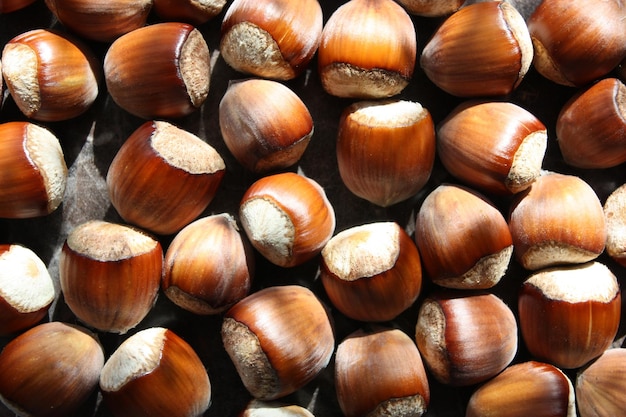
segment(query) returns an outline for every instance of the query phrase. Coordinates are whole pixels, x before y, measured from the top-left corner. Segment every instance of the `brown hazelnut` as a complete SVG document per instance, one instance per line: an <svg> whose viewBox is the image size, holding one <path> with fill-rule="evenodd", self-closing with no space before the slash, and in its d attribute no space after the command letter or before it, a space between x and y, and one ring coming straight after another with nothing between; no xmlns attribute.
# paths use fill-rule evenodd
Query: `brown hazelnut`
<svg viewBox="0 0 626 417"><path fill-rule="evenodd" d="M104 59L104 74L108 91L112 99L123 109L136 116L146 119L162 118L173 119L188 115L197 110L205 101L208 95L210 80L210 56L208 46L201 33L191 25L177 22L162 22L136 29L117 38L109 48Z"/></svg>
<svg viewBox="0 0 626 417"><path fill-rule="evenodd" d="M62 248L59 263L60 282L65 302L78 319L97 330L122 334L135 327L150 311L156 299L160 284L163 266L163 255L160 243L142 231L126 226L98 220L92 220L82 224L71 231Z"/></svg>
<svg viewBox="0 0 626 417"><path fill-rule="evenodd" d="M167 122L161 121L148 121L137 128L119 149L109 167L106 178L107 187L112 204L125 221L158 234L165 235L177 232L199 216L209 205L217 192L225 173L225 163L215 149L195 135Z"/></svg>
<svg viewBox="0 0 626 417"><path fill-rule="evenodd" d="M544 269L533 274L523 283L518 302L519 322L522 338L531 355L537 359L568 369L581 367L597 357L612 344L619 326L621 311L621 294L616 277L606 266L597 262L590 262L585 264Z"/></svg>
<svg viewBox="0 0 626 417"><path fill-rule="evenodd" d="M86 112L96 100L99 91L100 69L92 52L66 35L48 29L35 29L16 36L5 45L2 54L2 73L8 89L19 110L27 117L38 121L53 122L62 121L74 118Z"/></svg>
<svg viewBox="0 0 626 417"><path fill-rule="evenodd" d="M239 216L242 226L254 248L269 261L278 266L289 267L299 265L318 255L334 233L336 222L334 210L327 198L323 189L316 181L295 173L287 172L266 176L256 181L245 192L240 203Z"/></svg>
<svg viewBox="0 0 626 417"><path fill-rule="evenodd" d="M329 94L340 97L369 99L389 97L399 94L408 84L413 75L416 60L417 38L414 25L408 13L393 0L350 0L337 8L330 17L324 27L318 53L318 69L323 87Z"/></svg>
<svg viewBox="0 0 626 417"><path fill-rule="evenodd" d="M434 125L430 112L419 103L402 100L386 100L382 101L365 101L354 103L344 110L340 118L336 150L339 173L346 187L356 195L382 207L386 207L408 199L418 193L429 180L435 160L435 132Z"/></svg>
<svg viewBox="0 0 626 417"><path fill-rule="evenodd" d="M329 363L334 350L334 335L327 311L317 297L307 288L296 285L288 285L265 288L252 294L235 304L225 314L221 333L224 346L234 365L245 387L254 397L263 400L274 400L295 392L314 379Z"/></svg>

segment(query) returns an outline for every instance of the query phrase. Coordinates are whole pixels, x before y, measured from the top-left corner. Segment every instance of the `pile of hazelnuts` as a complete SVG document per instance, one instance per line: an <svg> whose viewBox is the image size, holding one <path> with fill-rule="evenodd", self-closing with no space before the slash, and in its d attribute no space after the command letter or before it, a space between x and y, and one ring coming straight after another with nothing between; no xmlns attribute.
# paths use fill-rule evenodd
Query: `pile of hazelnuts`
<svg viewBox="0 0 626 417"><path fill-rule="evenodd" d="M626 353L621 294L626 268L626 5L618 0L438 0L3 0L0 13L0 416L315 416L320 417L497 416L612 416L626 414Z"/></svg>

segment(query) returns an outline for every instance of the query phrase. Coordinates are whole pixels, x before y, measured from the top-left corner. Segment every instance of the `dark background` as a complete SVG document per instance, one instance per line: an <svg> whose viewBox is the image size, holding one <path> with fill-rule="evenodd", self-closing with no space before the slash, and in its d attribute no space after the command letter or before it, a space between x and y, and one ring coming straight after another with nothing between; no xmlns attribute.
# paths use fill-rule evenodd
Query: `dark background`
<svg viewBox="0 0 626 417"><path fill-rule="evenodd" d="M53 213L44 217L24 220L0 219L0 243L20 243L34 250L46 263L58 289L58 259L61 246L70 231L79 224L92 219L122 222L109 201L104 180L109 165L122 143L144 121L125 112L112 101L103 84L98 99L87 113L68 122L40 123L52 130L61 141L69 171L68 186L63 204ZM426 195L441 182L456 182L437 161L429 182L420 193L409 200L385 209L377 207L352 195L341 182L336 165L335 142L340 112L353 101L329 96L321 87L314 60L304 74L285 84L295 91L309 108L315 122L315 133L301 161L291 169L314 179L323 186L336 212L338 232L351 226L381 220L394 220L413 234L415 214ZM129 335L138 330L153 326L169 327L191 344L206 365L212 384L212 405L205 416L236 416L250 398L222 346L219 333L221 316L196 316L175 306L161 294L154 309L142 323L127 335L98 334L108 356ZM229 81L249 77L231 69L218 54L219 31L223 13L198 28L204 35L212 54L213 62L209 97L200 110L173 123L197 135L218 150L226 162L227 172L217 195L203 215L226 212L236 215L241 195L256 178L239 166L222 142L218 122L218 105ZM546 80L532 69L517 90L505 99L520 105L535 114L548 128L549 142L544 169L579 175L594 187L602 203L613 190L626 181L626 174L621 166L607 170L577 170L567 166L560 157L554 131L556 118L562 105L578 90L560 86ZM318 278L318 258L292 269L281 269L258 257L254 291L268 286L296 283L309 287L330 306ZM281 400L306 407L319 417L340 416L333 385L332 360L330 366L302 390ZM419 102L431 112L435 123L440 122L461 100L438 90L417 66L412 81L399 97ZM0 16L0 47L13 37L33 28L52 28L63 30L41 0L32 5L15 13ZM468 398L476 387L452 388L442 386L431 378L431 402L426 416L463 416ZM517 289L528 273L512 261L506 276L492 291L502 298L516 314ZM421 297L413 306L387 325L400 328L413 337L420 301L434 287L425 279ZM413 17L418 37L418 54L443 19ZM348 319L332 308L337 343L350 333L366 325ZM25 119L5 90L0 113L0 123ZM49 320L77 322L60 295L51 309ZM78 415L110 416L95 394ZM609 266L623 285L624 269L603 255L598 259ZM342 1L321 0L325 22ZM85 41L102 61L108 45ZM509 199L493 196L493 201L505 215L508 210ZM521 342L515 362L530 359ZM621 345L625 331L621 328L615 345ZM165 251L172 236L160 238ZM0 417L13 415L0 405ZM0 348L10 339L0 339ZM149 22L157 22L152 15Z"/></svg>

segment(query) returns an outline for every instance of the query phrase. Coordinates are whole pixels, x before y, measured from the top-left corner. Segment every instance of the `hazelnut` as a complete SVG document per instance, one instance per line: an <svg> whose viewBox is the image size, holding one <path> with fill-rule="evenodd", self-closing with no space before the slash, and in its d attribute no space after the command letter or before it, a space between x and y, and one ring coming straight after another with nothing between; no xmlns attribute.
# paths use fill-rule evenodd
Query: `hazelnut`
<svg viewBox="0 0 626 417"><path fill-rule="evenodd" d="M580 177L552 172L545 172L535 180L529 188L516 196L511 206L508 222L513 240L515 258L525 269L536 270L555 265L564 264L583 263L597 258L604 250L607 233L603 208L593 188Z"/></svg>
<svg viewBox="0 0 626 417"><path fill-rule="evenodd" d="M250 79L231 83L219 103L219 120L222 137L229 150L241 165L250 171L259 174L290 167L300 160L309 143L314 131L313 119L307 107L297 95L288 87L276 81L257 79Z"/></svg>
<svg viewBox="0 0 626 417"><path fill-rule="evenodd" d="M203 363L190 345L171 330L159 326L142 330L132 335L121 344L106 361L99 378L99 384L105 404L115 416L142 416L146 417L169 416L201 416L209 408L211 401L211 386L209 377Z"/></svg>
<svg viewBox="0 0 626 417"><path fill-rule="evenodd" d="M55 122L75 118L88 110L97 98L99 90L100 69L92 52L66 35L48 29L35 29L16 36L5 45L2 54L2 73L8 89L19 110L27 117L38 121Z"/></svg>
<svg viewBox="0 0 626 417"><path fill-rule="evenodd" d="M507 222L498 209L484 196L468 188L451 184L442 184L430 193L423 202L416 217L415 241L422 257L422 264L428 276L434 283L444 287L462 289L487 289L497 284L504 275L509 265L513 252L513 243Z"/></svg>
<svg viewBox="0 0 626 417"><path fill-rule="evenodd" d="M302 73L318 49L323 25L322 9L317 0L269 0L265 2L254 0L234 0L228 8L224 17L221 29L220 51L226 63L238 71L266 78L285 80L292 79Z"/></svg>
<svg viewBox="0 0 626 417"><path fill-rule="evenodd" d="M402 100L385 100L383 101L365 101L354 103L344 110L340 118L337 142L337 156L339 172L343 182L352 193L379 206L386 207L408 199L419 192L430 178L435 159L435 132L434 125L430 112L418 103Z"/></svg>
<svg viewBox="0 0 626 417"><path fill-rule="evenodd" d="M579 413L581 417L597 417L615 415L620 415L626 408L626 400L623 395L626 385L626 348L609 348L587 366L579 370L576 376L576 395Z"/></svg>
<svg viewBox="0 0 626 417"><path fill-rule="evenodd" d="M513 103L493 101L467 101L457 106L437 127L437 151L442 163L448 172L461 181L483 192L505 195L515 194L529 187L540 174L547 146L547 129L538 118L525 109Z"/></svg>
<svg viewBox="0 0 626 417"><path fill-rule="evenodd" d="M422 272L419 252L409 235L396 222L376 222L348 228L334 236L326 245L322 251L320 276L325 290L333 305L346 316L356 320L380 322L391 320L412 305L420 294L422 283Z"/></svg>
<svg viewBox="0 0 626 417"><path fill-rule="evenodd" d="M217 314L227 309L233 304L249 294L254 273L254 259L251 246L240 233L235 220L231 215L224 213L210 216L196 220L178 232L170 244L165 255L163 277L161 287L167 297L180 307L197 314Z"/></svg>
<svg viewBox="0 0 626 417"><path fill-rule="evenodd" d="M473 292L445 290L433 293L426 297L419 309L415 335L417 345L427 368L437 381L448 386L468 386L486 381L499 373L509 365L517 353L518 333L516 320L510 308L496 295L485 292Z"/></svg>
<svg viewBox="0 0 626 417"><path fill-rule="evenodd" d="M154 0L44 0L47 6L61 24L78 35L87 39L103 42L110 42L122 35L145 25Z"/></svg>
<svg viewBox="0 0 626 417"><path fill-rule="evenodd" d="M0 354L0 400L18 416L64 417L75 413L97 389L98 379L104 363L104 351L95 337L84 328L59 322L51 322L41 324L30 329L11 340L4 348Z"/></svg>
<svg viewBox="0 0 626 417"><path fill-rule="evenodd" d="M334 210L327 198L323 189L316 181L295 173L287 172L266 176L256 181L245 192L240 203L239 216L243 229L254 247L261 255L274 264L283 267L290 267L302 264L318 255L334 233L336 223Z"/></svg>
<svg viewBox="0 0 626 417"><path fill-rule="evenodd" d="M174 22L163 22L136 29L117 38L109 48L104 59L104 72L106 84L111 97L121 108L134 115L146 119L162 118L167 119L181 118L197 110L205 101L208 95L210 80L210 59L209 48L201 33L189 24Z"/></svg>
<svg viewBox="0 0 626 417"><path fill-rule="evenodd" d="M45 317L55 297L55 290L53 282L46 266L36 253L30 249L19 244L0 244L0 318L0 335L8 335L22 331L37 324Z"/></svg>
<svg viewBox="0 0 626 417"><path fill-rule="evenodd" d="M164 121L148 121L137 128L119 149L109 167L106 178L107 187L112 204L123 219L127 222L161 235L167 235L177 232L199 216L209 205L217 192L225 173L225 163L215 149L195 135Z"/></svg>
<svg viewBox="0 0 626 417"><path fill-rule="evenodd" d="M524 282L518 300L519 322L522 337L529 352L535 358L568 369L581 367L597 357L610 346L616 336L620 321L621 307L621 295L616 277L606 266L597 262L590 262L582 265L564 266L544 269L533 274Z"/></svg>
<svg viewBox="0 0 626 417"><path fill-rule="evenodd" d="M245 387L254 397L263 400L274 400L295 392L311 381L328 365L334 350L334 334L326 309L312 291L304 287L295 285L268 287L252 294L237 303L225 313L221 333L224 346L234 365Z"/></svg>
<svg viewBox="0 0 626 417"><path fill-rule="evenodd" d="M556 125L557 142L563 158L566 163L572 166L585 169L597 169L610 168L626 162L626 87L623 82L616 78L606 78L579 92L566 103L559 114Z"/></svg>
<svg viewBox="0 0 626 417"><path fill-rule="evenodd" d="M504 96L515 90L523 80L532 63L533 49L529 32L523 17L511 4L499 1L487 1L464 6L447 18L435 32L422 51L420 58L420 64L429 79L440 88L451 95L462 97L497 96Z"/></svg>
<svg viewBox="0 0 626 417"><path fill-rule="evenodd" d="M535 53L533 64L536 70L546 78L556 83L568 86L582 86L604 76L614 69L626 55L626 31L624 27L626 12L621 1L613 1L596 0L573 4L567 0L542 0L527 20L528 28L531 35Z"/></svg>
<svg viewBox="0 0 626 417"><path fill-rule="evenodd" d="M393 0L351 0L336 8L324 26L318 53L318 69L323 87L329 94L340 97L365 99L391 97L400 93L408 84L413 75L416 60L417 38L414 25L408 13Z"/></svg>
<svg viewBox="0 0 626 417"><path fill-rule="evenodd" d="M59 263L60 282L65 302L78 319L90 326L102 331L123 334L137 325L151 309L156 299L161 280L163 255L160 243L149 235L132 227L96 220L81 224L71 231L62 247Z"/></svg>
<svg viewBox="0 0 626 417"><path fill-rule="evenodd" d="M4 173L0 178L0 217L18 219L44 216L53 212L59 207L63 200L67 182L68 173L63 151L57 137L48 129L29 122L8 122L0 124L0 170Z"/></svg>
<svg viewBox="0 0 626 417"><path fill-rule="evenodd" d="M465 417L481 417L491 415L505 415L509 417L524 417L528 416L543 417L557 416L576 417L575 394L571 381L561 370L552 365L535 361L529 361L509 366L498 375L485 383L473 392L468 402Z"/></svg>
<svg viewBox="0 0 626 417"><path fill-rule="evenodd" d="M339 344L335 357L335 383L339 405L345 417L369 416L373 417L394 416L420 416L425 413L430 401L430 391L425 369L419 352L413 340L401 330L381 327L370 331L358 330L349 335Z"/></svg>

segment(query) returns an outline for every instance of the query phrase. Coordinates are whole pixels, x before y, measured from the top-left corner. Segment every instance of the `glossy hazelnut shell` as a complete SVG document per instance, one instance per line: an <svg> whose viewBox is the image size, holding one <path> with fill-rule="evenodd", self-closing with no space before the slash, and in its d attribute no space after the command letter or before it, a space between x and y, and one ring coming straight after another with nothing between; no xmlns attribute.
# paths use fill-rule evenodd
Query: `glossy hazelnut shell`
<svg viewBox="0 0 626 417"><path fill-rule="evenodd" d="M320 276L326 293L335 307L345 315L356 320L370 322L381 322L393 319L412 305L419 295L422 287L422 270L419 252L411 237L398 224L391 222L379 222L348 228L334 236L323 249L320 268Z"/></svg>
<svg viewBox="0 0 626 417"><path fill-rule="evenodd" d="M285 80L292 79L301 74L312 59L318 49L323 25L322 9L317 0L271 0L267 3L254 0L235 0L229 6L222 22L221 31L220 49L226 62L238 71L265 78Z"/></svg>
<svg viewBox="0 0 626 417"><path fill-rule="evenodd" d="M104 59L104 72L107 89L113 100L123 109L136 116L146 119L175 119L191 114L203 104L208 95L210 80L210 59L208 47L201 33L191 25L177 22L163 22L136 29L116 39L109 48Z"/></svg>
<svg viewBox="0 0 626 417"><path fill-rule="evenodd" d="M210 380L204 365L199 356L187 342L171 330L163 328L148 328L132 335L115 350L105 364L100 377L100 386L106 406L116 416L143 416L148 417L183 416L202 416L210 406L212 393ZM129 368L138 371L131 375L114 375L115 372L126 373ZM156 356L156 361L145 359L141 355ZM118 386L113 386L123 377L124 381Z"/></svg>
<svg viewBox="0 0 626 417"><path fill-rule="evenodd" d="M460 9L447 18L435 32L422 51L420 58L420 64L429 79L441 89L454 96L468 97L504 96L515 90L523 79L531 64L533 52L529 33L522 17L516 9L508 3L488 1L470 4Z"/></svg>
<svg viewBox="0 0 626 417"><path fill-rule="evenodd" d="M423 202L416 217L415 240L422 259L422 264L429 278L437 284L448 288L483 289L492 287L498 283L507 270L513 250L513 242L506 220L500 211L484 196L468 188L452 184L442 184L430 193Z"/></svg>
<svg viewBox="0 0 626 417"><path fill-rule="evenodd" d="M278 266L289 267L300 265L318 255L331 237L335 229L336 222L334 210L327 198L323 189L317 182L296 173L286 172L260 178L247 189L242 198L239 210L239 216L242 226L254 248L268 260Z"/></svg>
<svg viewBox="0 0 626 417"><path fill-rule="evenodd" d="M250 244L240 232L234 218L228 214L217 214L195 220L177 233L166 251L164 262L164 272L161 287L167 297L181 307L197 314L217 314L227 309L233 304L248 295L251 288L254 272L254 256Z"/></svg>
<svg viewBox="0 0 626 417"><path fill-rule="evenodd" d="M112 204L125 221L161 235L168 235L178 231L195 219L204 211L214 198L225 174L225 164L216 150L198 137L167 122L155 121L148 121L135 130L119 149L108 169L106 180Z"/></svg>
<svg viewBox="0 0 626 417"><path fill-rule="evenodd" d="M225 313L222 329L222 339L226 350L234 364L247 390L256 398L263 400L274 400L295 392L311 381L328 365L334 350L334 334L326 309L312 291L299 285L268 287L252 294L237 303ZM254 350L240 336L243 331L248 335L247 341L254 340ZM266 366L262 366L254 358L262 356Z"/></svg>
<svg viewBox="0 0 626 417"><path fill-rule="evenodd" d="M566 0L542 0L527 20L528 28L532 38L535 51L534 66L543 76L558 84L581 87L604 76L614 69L626 55L626 31L624 31L624 20L626 13L620 1L592 1L574 4Z"/></svg>
<svg viewBox="0 0 626 417"><path fill-rule="evenodd" d="M60 283L65 302L80 321L100 331L123 334L136 326L150 311L156 299L160 284L163 266L163 255L160 243L144 232L127 226L101 221L89 221L78 226L70 234L63 245L59 263Z"/></svg>
<svg viewBox="0 0 626 417"><path fill-rule="evenodd" d="M50 322L36 326L13 339L4 348L0 356L0 396L3 402L20 415L28 415L46 417L64 417L76 412L79 408L97 388L99 375L104 363L104 353L99 343L86 329L59 322Z"/></svg>
<svg viewBox="0 0 626 417"><path fill-rule="evenodd" d="M603 209L598 197L589 184L577 176L550 172L546 172L535 180L528 189L516 196L511 206L508 221L513 239L515 259L526 269L535 270L559 264L583 263L595 259L604 251L607 234Z"/></svg>
<svg viewBox="0 0 626 417"><path fill-rule="evenodd" d="M621 293L615 277L606 266L593 262L577 266L567 266L544 269L534 274L522 284L518 300L519 322L522 338L531 355L535 358L565 369L579 368L598 356L611 345L617 333L620 321L621 309Z"/></svg>
<svg viewBox="0 0 626 417"><path fill-rule="evenodd" d="M350 0L336 9L325 24L318 53L318 71L324 88L329 94L341 97L366 99L390 97L399 94L406 86L413 75L416 61L417 39L414 26L409 16L403 8L392 0Z"/></svg>
<svg viewBox="0 0 626 417"><path fill-rule="evenodd" d="M547 131L545 125L534 115L525 109L511 102L489 101L467 101L457 106L437 127L437 151L442 163L448 172L458 179L482 192L505 195L515 194L527 188L539 176L547 145Z"/></svg>
<svg viewBox="0 0 626 417"><path fill-rule="evenodd" d="M430 391L426 373L420 354L414 341L400 330L389 328L377 328L371 331L358 330L349 335L339 344L335 357L335 383L339 405L345 417L370 416L401 415L421 416L426 410L430 400Z"/></svg>
<svg viewBox="0 0 626 417"><path fill-rule="evenodd" d="M574 389L570 380L561 370L552 365L535 361L529 361L508 366L504 371L476 389L471 396L467 405L465 417L475 417L491 415L505 415L511 417L523 417L527 416L546 417L559 416L576 417Z"/></svg>
<svg viewBox="0 0 626 417"><path fill-rule="evenodd" d="M6 85L20 111L27 117L34 120L46 122L55 122L69 120L86 112L92 105L98 96L101 71L96 59L92 52L74 39L60 32L44 29L34 29L15 36L5 45L2 54L2 71Z"/></svg>
<svg viewBox="0 0 626 417"><path fill-rule="evenodd" d="M421 305L416 326L416 342L426 366L432 376L440 383L451 386L468 386L484 382L498 374L508 366L516 355L518 342L516 321L512 311L502 300L495 295L487 292L446 290L430 294Z"/></svg>
<svg viewBox="0 0 626 417"><path fill-rule="evenodd" d="M56 210L63 201L67 181L68 173L63 150L58 139L52 132L41 126L28 122L15 121L0 124L0 168L3 174L0 178L0 217L18 219L45 216Z"/></svg>
<svg viewBox="0 0 626 417"><path fill-rule="evenodd" d="M557 120L556 127L557 142L562 156L565 162L572 166L585 169L601 169L614 167L626 161L626 87L623 82L616 78L606 78L580 92L571 98L562 108Z"/></svg>
<svg viewBox="0 0 626 417"><path fill-rule="evenodd" d="M0 244L0 318L0 336L12 335L32 327L44 319L55 298L55 290L53 281L43 261L30 249L19 244Z"/></svg>
<svg viewBox="0 0 626 417"><path fill-rule="evenodd" d="M405 200L418 193L426 184L430 177L434 165L436 148L434 123L430 112L418 103L395 100L354 103L344 110L340 118L337 139L337 160L339 172L343 183L356 195L382 207L387 207Z"/></svg>
<svg viewBox="0 0 626 417"><path fill-rule="evenodd" d="M298 162L308 146L314 131L313 119L306 105L293 91L283 84L276 81L259 79L249 79L230 84L219 104L219 121L222 138L230 151L240 164L250 171L260 174L287 168Z"/></svg>
<svg viewBox="0 0 626 417"><path fill-rule="evenodd" d="M626 402L623 393L626 388L626 349L622 348L610 348L587 366L579 370L576 376L576 394L578 409L581 417L596 417L621 414L626 407Z"/></svg>
<svg viewBox="0 0 626 417"><path fill-rule="evenodd" d="M145 25L152 7L153 0L44 0L47 6L61 23L72 32L84 38L101 42L111 42L122 35Z"/></svg>

